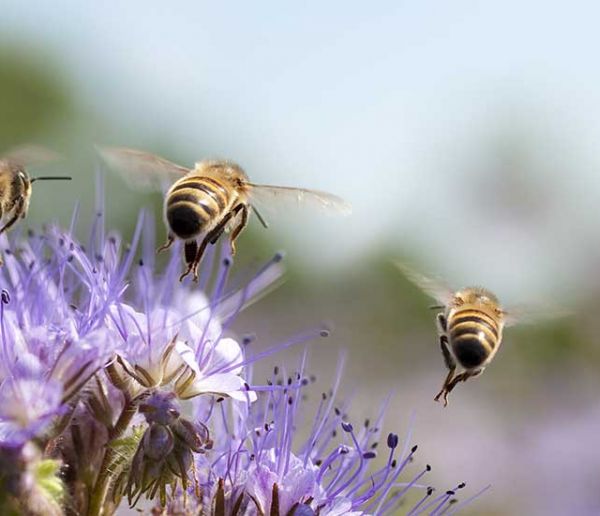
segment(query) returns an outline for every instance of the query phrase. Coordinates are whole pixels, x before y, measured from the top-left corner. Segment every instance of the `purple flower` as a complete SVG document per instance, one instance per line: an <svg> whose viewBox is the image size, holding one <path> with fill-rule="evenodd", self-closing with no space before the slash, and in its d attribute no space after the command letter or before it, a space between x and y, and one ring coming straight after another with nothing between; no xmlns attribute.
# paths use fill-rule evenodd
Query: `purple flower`
<svg viewBox="0 0 600 516"><path fill-rule="evenodd" d="M12 377L5 380L0 387L0 442L6 444L21 445L33 438L40 435L60 412L62 404L62 386L57 382L44 380L39 378Z"/></svg>
<svg viewBox="0 0 600 516"><path fill-rule="evenodd" d="M432 469L428 465L411 473L411 464L417 450L407 439L402 444L397 434L389 433L381 442L385 405L373 422L367 420L357 429L350 423L346 405L336 405L335 399L342 372L340 367L331 394L323 393L316 413L306 413L303 404L304 391L309 388L310 381L304 373L304 359L298 371L291 376L280 375L277 367L257 403L237 412L231 419L222 418L221 427L214 430L215 436L224 431L232 435L232 440L215 440L212 463L203 458L198 459L197 470L204 471L208 481L203 487L209 499L202 500L205 505L221 497L228 513L247 514L318 515L390 514L409 497L418 500L408 507L408 514L418 514L424 511L433 514L449 511L456 502L455 492L465 487L462 483L438 496L434 489L424 484L425 475ZM298 442L297 430L307 424L311 427L307 438ZM378 452L384 455L383 467L375 465Z"/></svg>
<svg viewBox="0 0 600 516"><path fill-rule="evenodd" d="M177 245L163 269L156 267L153 232L141 215L130 245L115 234L103 234L101 216L97 217L86 246L75 240L71 232L52 227L8 244L0 276L0 458L6 462L17 456L16 467L0 479L5 485L22 487L6 491L12 503L23 498L23 512L34 511L23 492L36 492L54 508L67 489L71 512L99 515L112 513L123 503L134 505L143 497L174 510L235 514L326 515L391 513L412 492L422 497L409 510L437 514L450 509L456 489L437 495L422 482L430 467L412 471L411 463L417 447L393 434L382 434L384 408L374 421L354 427L346 405L335 402L342 373L338 371L331 394L324 394L315 413L307 413L302 398L312 384L305 371L306 354L298 371L289 376L278 370L263 384L251 380L249 366L283 349L328 335L321 327L295 335L266 350L254 354L249 338L240 338L229 330L237 314L283 275L278 253L248 281L232 277L231 258L216 246L207 253L199 287L179 283L180 261ZM298 429L308 426L308 438L299 442Z"/></svg>
<svg viewBox="0 0 600 516"><path fill-rule="evenodd" d="M242 370L243 354L240 346L234 339L221 337L222 330L216 319L204 321L200 314L181 322L183 315L155 308L148 315L133 311L130 307L118 306L111 315L117 330L115 338L121 335L124 341L118 354L117 364L138 384L140 389L153 389L169 385L180 399L187 399L203 394L212 394L229 397L242 401L255 401L256 394L245 389L245 382L241 376ZM199 310L209 306L208 301L196 294Z"/></svg>

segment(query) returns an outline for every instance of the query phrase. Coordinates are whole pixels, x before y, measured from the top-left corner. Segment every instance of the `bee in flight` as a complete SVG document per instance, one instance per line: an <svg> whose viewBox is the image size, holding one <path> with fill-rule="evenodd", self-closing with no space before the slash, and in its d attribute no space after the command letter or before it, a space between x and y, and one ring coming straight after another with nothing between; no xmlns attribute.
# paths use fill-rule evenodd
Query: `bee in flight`
<svg viewBox="0 0 600 516"><path fill-rule="evenodd" d="M0 220L2 224L0 228L0 234L10 229L18 220L26 217L28 211L31 195L31 186L35 181L44 180L69 180L73 178L66 176L46 176L30 177L25 168L58 159L58 155L44 148L33 146L25 146L14 150L0 158Z"/></svg>
<svg viewBox="0 0 600 516"><path fill-rule="evenodd" d="M235 242L247 224L251 210L255 212L260 222L266 227L268 226L251 201L258 200L269 202L279 199L300 202L309 202L329 211L347 214L351 211L349 204L338 197L328 193L300 188L252 184L241 166L227 161L203 161L196 163L192 170L146 152L125 148L99 147L99 151L107 164L131 178L134 186L160 189L167 180L172 183L166 194L164 204L164 216L168 231L167 242L159 248L159 252L168 249L176 239L184 240L184 255L187 269L180 277L180 282L191 273L194 280L198 279L197 269L208 244L214 245L225 232L229 233L231 255L235 254Z"/></svg>
<svg viewBox="0 0 600 516"><path fill-rule="evenodd" d="M441 304L431 308L444 310L437 314L437 323L440 345L445 363L449 371L441 389L434 399L438 401L442 396L445 407L448 403L448 395L458 383L480 375L493 359L501 344L503 328L517 322L517 318L503 309L495 295L490 291L480 287L468 287L455 292L441 284L414 271L402 264L395 262L408 279ZM460 372L456 372L460 366Z"/></svg>

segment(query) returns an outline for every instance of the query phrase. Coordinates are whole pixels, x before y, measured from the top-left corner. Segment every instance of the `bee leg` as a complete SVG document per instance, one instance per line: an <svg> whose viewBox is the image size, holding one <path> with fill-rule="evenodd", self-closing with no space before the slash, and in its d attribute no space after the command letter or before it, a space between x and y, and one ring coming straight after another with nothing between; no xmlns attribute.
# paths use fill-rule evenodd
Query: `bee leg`
<svg viewBox="0 0 600 516"><path fill-rule="evenodd" d="M222 235L225 230L227 224L234 215L233 211L227 214L212 231L208 234L208 240L213 246Z"/></svg>
<svg viewBox="0 0 600 516"><path fill-rule="evenodd" d="M193 281L196 282L198 281L198 274L197 269L206 248L208 241L209 236L206 236L199 245L194 240L193 245L194 243L193 250L190 245L189 256L187 252L188 248L187 242L185 247L186 253L186 260L188 267L186 271L180 276L179 281L182 282L185 277L191 273L193 274Z"/></svg>
<svg viewBox="0 0 600 516"><path fill-rule="evenodd" d="M235 245L235 241L242 231L246 226L248 222L248 207L244 204L240 204L233 210L237 216L237 212L241 211L241 217L240 221L233 231L230 237L230 241L231 255L235 255L236 250Z"/></svg>
<svg viewBox="0 0 600 516"><path fill-rule="evenodd" d="M24 211L24 202L19 202L16 207L13 215L9 221L0 229L0 235L9 229L17 222L19 218L24 216L25 212Z"/></svg>
<svg viewBox="0 0 600 516"><path fill-rule="evenodd" d="M167 237L167 242L157 249L157 254L170 248L175 240L173 235L169 233Z"/></svg>
<svg viewBox="0 0 600 516"><path fill-rule="evenodd" d="M196 283L198 280L198 276L197 269L208 244L215 244L224 231L227 224L233 215L233 212L229 212L219 223L219 224L208 233L197 248L196 252L191 264L188 263L188 271L181 276L180 280L192 271L193 274L193 279Z"/></svg>
<svg viewBox="0 0 600 516"><path fill-rule="evenodd" d="M454 369L450 370L445 380L442 388L434 398L434 401L439 401L439 398L443 396L444 407L448 406L448 402L447 398L449 393L448 386L451 382L455 371Z"/></svg>
<svg viewBox="0 0 600 516"><path fill-rule="evenodd" d="M438 327L440 333L445 334L447 331L447 321L446 317L443 313L439 313L436 318Z"/></svg>
<svg viewBox="0 0 600 516"><path fill-rule="evenodd" d="M196 256L198 249L198 245L196 240L186 241L184 247L184 253L185 261L187 265L187 270L180 276L179 281L182 282L184 278L192 272Z"/></svg>
<svg viewBox="0 0 600 516"><path fill-rule="evenodd" d="M204 238L198 247L195 257L191 266L191 270L193 274L193 281L197 283L199 279L198 272L198 267L210 239L211 232Z"/></svg>
<svg viewBox="0 0 600 516"><path fill-rule="evenodd" d="M483 372L483 368L472 371L466 371L458 375L447 385L446 389L445 400L447 396L454 388L460 381L465 382L467 379L478 376Z"/></svg>
<svg viewBox="0 0 600 516"><path fill-rule="evenodd" d="M456 369L456 363L453 358L448 347L448 339L445 334L440 336L440 345L444 358L445 363L449 371L444 381L442 388L433 400L438 401L442 395L444 399L444 406L447 406L448 403L447 398L449 392L448 387L451 383ZM438 323L440 324L439 316L438 318Z"/></svg>

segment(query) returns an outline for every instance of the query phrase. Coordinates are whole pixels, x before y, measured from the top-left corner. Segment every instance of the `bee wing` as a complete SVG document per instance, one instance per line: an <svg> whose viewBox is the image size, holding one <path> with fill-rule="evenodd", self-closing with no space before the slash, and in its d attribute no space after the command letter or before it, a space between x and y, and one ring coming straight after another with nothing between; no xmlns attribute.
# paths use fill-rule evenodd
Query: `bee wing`
<svg viewBox="0 0 600 516"><path fill-rule="evenodd" d="M276 208L282 205L285 207L296 204L310 206L327 213L343 215L349 215L352 209L350 204L338 196L322 191L301 188L265 185L259 185L248 183L251 188L250 197L253 202L256 200L260 207L264 206L268 209Z"/></svg>
<svg viewBox="0 0 600 516"><path fill-rule="evenodd" d="M31 144L28 144L11 149L10 151L3 155L3 159L22 167L34 166L59 160L62 157L57 153L44 147Z"/></svg>
<svg viewBox="0 0 600 516"><path fill-rule="evenodd" d="M572 315L571 311L556 306L540 305L531 306L525 305L515 305L502 310L504 325L508 327L518 324L534 324L546 321L563 318Z"/></svg>
<svg viewBox="0 0 600 516"><path fill-rule="evenodd" d="M432 279L416 271L400 261L392 261L408 279L427 294L446 307L452 299L454 294L454 291L440 281Z"/></svg>
<svg viewBox="0 0 600 516"><path fill-rule="evenodd" d="M161 190L165 183L170 183L188 173L190 169L176 164L153 154L138 150L120 147L108 147L96 146L97 151L109 167L114 169L121 174L128 183L135 188L146 190Z"/></svg>

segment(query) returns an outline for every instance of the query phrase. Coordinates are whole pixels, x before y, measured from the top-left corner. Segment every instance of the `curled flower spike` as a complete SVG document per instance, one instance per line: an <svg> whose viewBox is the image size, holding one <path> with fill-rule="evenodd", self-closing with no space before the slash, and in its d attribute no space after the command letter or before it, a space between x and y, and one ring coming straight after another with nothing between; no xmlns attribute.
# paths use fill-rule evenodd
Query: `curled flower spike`
<svg viewBox="0 0 600 516"><path fill-rule="evenodd" d="M188 487L188 472L193 462L193 453L203 453L212 447L208 429L205 425L199 422L194 423L180 416L180 410L174 395L164 395L155 391L140 406L140 411L145 416L148 426L141 439L133 459L125 492L131 505L135 505L139 497L144 493L151 501L158 493L162 506L167 504L167 486L175 488L180 481L184 490Z"/></svg>

